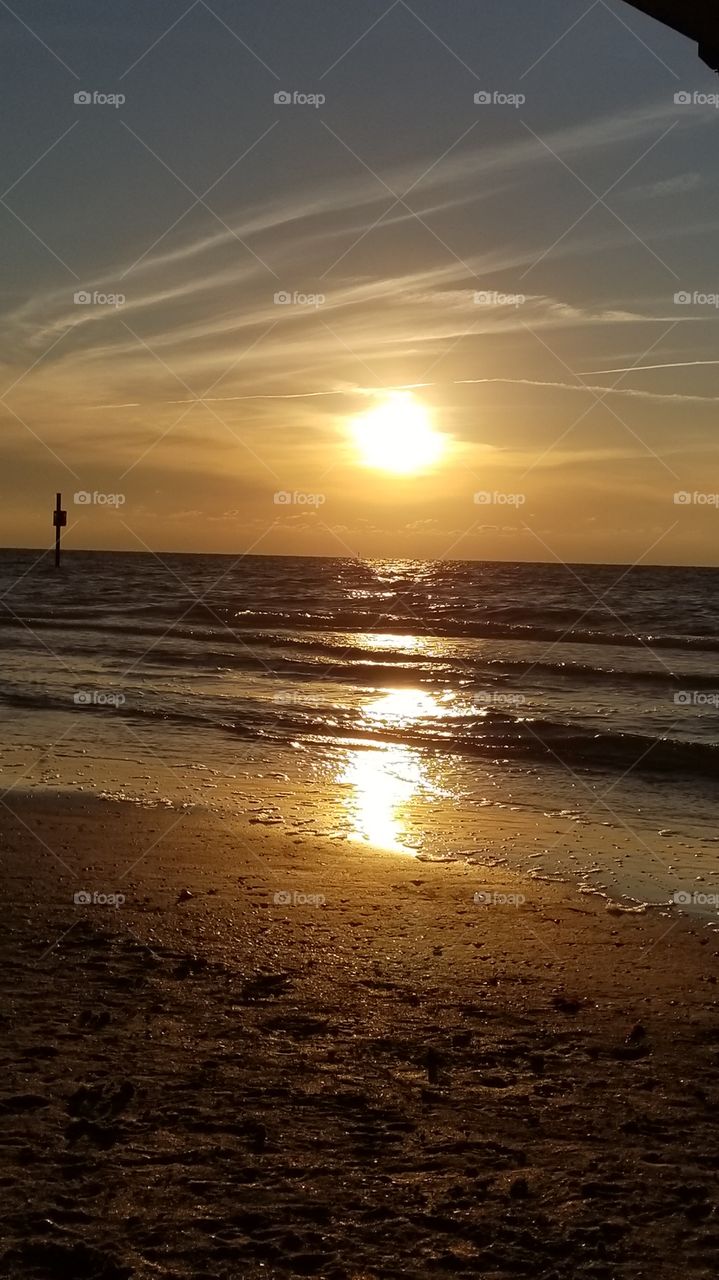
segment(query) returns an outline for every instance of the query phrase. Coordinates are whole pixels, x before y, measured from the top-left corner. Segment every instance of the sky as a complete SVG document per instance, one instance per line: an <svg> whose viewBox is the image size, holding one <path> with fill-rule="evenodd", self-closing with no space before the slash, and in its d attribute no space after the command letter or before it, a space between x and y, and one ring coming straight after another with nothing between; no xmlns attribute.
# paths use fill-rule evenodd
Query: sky
<svg viewBox="0 0 719 1280"><path fill-rule="evenodd" d="M698 59L695 45L617 0L364 0L361 6L329 0L62 0L0 0L2 138L0 368L1 545L44 547L52 537L51 512L58 489L68 511L67 548L623 563L717 564L719 527L718 178L719 79ZM414 449L407 432L416 421L429 426L443 447L431 463L418 454L399 475L389 464ZM379 439L379 460L358 444L358 423L370 421Z"/></svg>

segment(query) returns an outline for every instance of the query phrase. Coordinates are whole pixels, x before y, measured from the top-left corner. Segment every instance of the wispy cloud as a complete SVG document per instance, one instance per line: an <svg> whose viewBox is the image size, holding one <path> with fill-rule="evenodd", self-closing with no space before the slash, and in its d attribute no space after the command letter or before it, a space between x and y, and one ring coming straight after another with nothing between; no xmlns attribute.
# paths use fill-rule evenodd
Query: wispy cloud
<svg viewBox="0 0 719 1280"><path fill-rule="evenodd" d="M719 396L659 392L578 382L573 383L516 377L512 378L488 377L482 378L448 380L346 387L327 390L313 390L284 393L255 393L236 395L203 397L201 402L191 397L187 397L162 401L165 405L183 405L199 403L275 402L320 399L336 399L378 396L389 391L418 390L434 388L468 386L506 386L527 387L604 397L608 395L622 398L652 401L657 403L698 404L712 405L719 403ZM123 405L111 404L99 404L91 407L99 411L141 407L140 402ZM641 366L597 372L624 373L639 371ZM682 364L676 365L644 366L650 368L692 367ZM719 361L694 363L719 365Z"/></svg>
<svg viewBox="0 0 719 1280"><path fill-rule="evenodd" d="M583 377L606 375L618 373L619 374L636 373L669 369L719 366L719 359L701 360L667 362L648 365L637 364L625 367L594 370L579 375Z"/></svg>

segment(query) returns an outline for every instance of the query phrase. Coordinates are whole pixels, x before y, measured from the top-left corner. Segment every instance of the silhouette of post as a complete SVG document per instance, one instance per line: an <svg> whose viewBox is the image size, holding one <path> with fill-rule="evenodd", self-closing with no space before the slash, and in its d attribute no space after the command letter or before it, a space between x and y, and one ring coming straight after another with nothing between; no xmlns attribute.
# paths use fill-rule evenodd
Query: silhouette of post
<svg viewBox="0 0 719 1280"><path fill-rule="evenodd" d="M60 567L61 543L61 529L67 525L67 512L62 509L62 495L58 492L56 496L56 507L53 516L53 523L55 530L55 568Z"/></svg>

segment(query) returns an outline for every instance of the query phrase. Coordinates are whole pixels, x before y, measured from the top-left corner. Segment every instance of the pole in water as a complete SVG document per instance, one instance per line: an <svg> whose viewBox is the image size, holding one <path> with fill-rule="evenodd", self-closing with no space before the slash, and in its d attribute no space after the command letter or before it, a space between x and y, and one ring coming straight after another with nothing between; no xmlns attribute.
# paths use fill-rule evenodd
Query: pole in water
<svg viewBox="0 0 719 1280"><path fill-rule="evenodd" d="M62 495L58 492L56 496L56 507L53 516L53 523L55 530L55 568L60 567L61 539L61 529L67 525L67 512L62 509Z"/></svg>

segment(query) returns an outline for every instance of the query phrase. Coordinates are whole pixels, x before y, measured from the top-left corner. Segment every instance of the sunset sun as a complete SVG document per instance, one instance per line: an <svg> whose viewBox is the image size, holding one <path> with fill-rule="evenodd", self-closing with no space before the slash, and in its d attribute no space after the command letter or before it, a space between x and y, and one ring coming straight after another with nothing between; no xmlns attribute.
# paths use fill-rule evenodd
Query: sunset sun
<svg viewBox="0 0 719 1280"><path fill-rule="evenodd" d="M352 422L351 433L362 465L391 473L409 475L428 470L440 461L446 446L444 436L434 428L429 410L410 392L396 391L387 394L381 403Z"/></svg>

